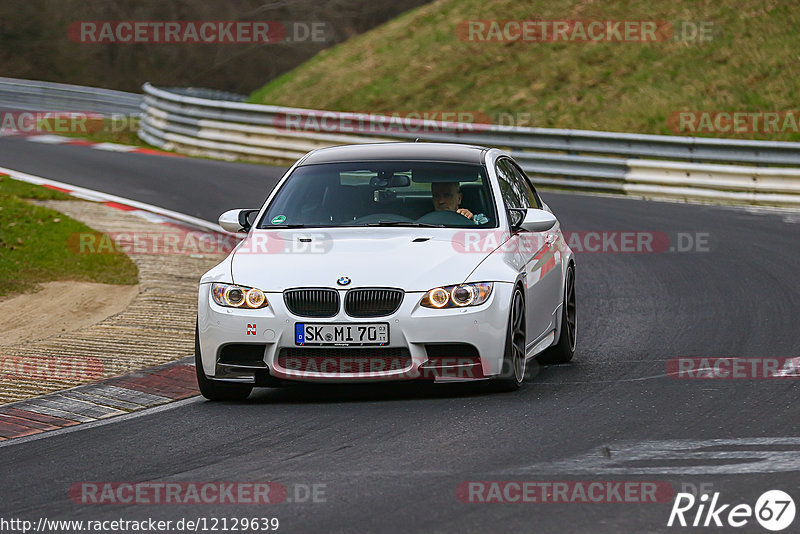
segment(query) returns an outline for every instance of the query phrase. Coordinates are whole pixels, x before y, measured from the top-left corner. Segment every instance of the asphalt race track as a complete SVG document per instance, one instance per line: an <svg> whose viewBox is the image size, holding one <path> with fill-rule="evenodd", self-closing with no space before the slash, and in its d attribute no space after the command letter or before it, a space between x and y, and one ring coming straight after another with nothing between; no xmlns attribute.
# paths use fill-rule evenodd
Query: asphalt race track
<svg viewBox="0 0 800 534"><path fill-rule="evenodd" d="M285 169L257 165L221 162L214 160L157 156L142 157L138 154L103 151L82 146L45 144L27 141L23 138L0 138L0 166L131 199L216 222L221 205L237 205L260 206ZM221 194L229 196L232 203L227 202ZM228 191L218 186L230 185Z"/></svg>
<svg viewBox="0 0 800 534"><path fill-rule="evenodd" d="M577 253L579 347L573 364L542 369L514 394L493 394L476 385L422 387L418 385L310 387L257 390L246 403L214 404L196 398L129 416L0 446L0 518L103 519L277 517L284 532L634 532L711 531L715 529L667 527L673 498L660 503L467 503L459 499L455 490L466 481L652 481L670 483L675 492L700 487L719 493L720 502L753 506L761 493L775 488L800 497L800 408L797 379L689 380L667 376L667 359L682 357L798 357L800 215L545 192L543 197L557 214L565 230L664 232L678 249L701 234L701 250L643 253ZM281 175L281 169L213 161L105 152L84 147L43 145L19 139L0 139L0 166L136 199L210 220L231 207L256 207ZM202 481L274 481L286 486L290 502L267 505L230 504L214 505L75 504L67 494L73 483L93 482ZM737 532L765 532L753 518ZM304 497L315 484L319 503Z"/></svg>

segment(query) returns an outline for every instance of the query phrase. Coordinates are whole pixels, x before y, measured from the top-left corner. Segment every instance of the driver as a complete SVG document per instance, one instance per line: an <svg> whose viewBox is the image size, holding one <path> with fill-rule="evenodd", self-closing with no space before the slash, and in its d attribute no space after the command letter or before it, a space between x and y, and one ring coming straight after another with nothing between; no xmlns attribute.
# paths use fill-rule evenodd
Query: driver
<svg viewBox="0 0 800 534"><path fill-rule="evenodd" d="M465 208L459 208L462 198L462 194L460 190L460 186L458 182L433 182L431 186L432 199L434 205L435 211L453 211L460 214L469 219L473 220L473 213Z"/></svg>

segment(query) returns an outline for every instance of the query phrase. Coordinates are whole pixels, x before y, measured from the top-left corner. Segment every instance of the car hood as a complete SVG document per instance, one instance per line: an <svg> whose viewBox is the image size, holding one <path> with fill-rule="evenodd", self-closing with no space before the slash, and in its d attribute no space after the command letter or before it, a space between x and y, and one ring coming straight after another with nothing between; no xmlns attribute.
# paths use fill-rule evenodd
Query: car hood
<svg viewBox="0 0 800 534"><path fill-rule="evenodd" d="M234 283L261 289L268 292L280 292L293 287L337 287L338 278L347 277L352 281L346 287L397 287L409 292L426 291L436 286L460 283L482 262L489 252L465 252L463 245L466 232L462 229L374 228L326 228L322 229L276 230L253 230L234 251L231 263L231 274Z"/></svg>

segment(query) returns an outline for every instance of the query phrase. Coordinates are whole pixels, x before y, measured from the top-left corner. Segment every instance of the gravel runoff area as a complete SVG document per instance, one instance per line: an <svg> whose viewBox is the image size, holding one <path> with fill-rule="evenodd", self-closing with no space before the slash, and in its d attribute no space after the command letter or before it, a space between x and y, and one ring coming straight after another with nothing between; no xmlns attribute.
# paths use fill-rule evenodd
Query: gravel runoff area
<svg viewBox="0 0 800 534"><path fill-rule="evenodd" d="M0 405L73 387L186 357L193 354L196 310L196 289L200 276L224 257L222 253L141 253L129 254L139 269L138 293L126 309L94 324L39 340L0 346L3 368L0 377ZM189 231L157 216L145 217L99 203L77 201L42 201L36 203L59 211L90 226L97 231L112 234L125 233L158 234ZM24 308L20 310L22 317L37 311Z"/></svg>

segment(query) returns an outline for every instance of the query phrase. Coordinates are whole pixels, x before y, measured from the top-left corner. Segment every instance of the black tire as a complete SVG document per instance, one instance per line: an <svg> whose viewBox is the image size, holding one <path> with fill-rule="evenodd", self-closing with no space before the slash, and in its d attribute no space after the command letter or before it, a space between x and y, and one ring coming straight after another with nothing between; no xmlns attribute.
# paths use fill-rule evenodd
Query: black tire
<svg viewBox="0 0 800 534"><path fill-rule="evenodd" d="M253 386L246 384L242 384L217 382L208 378L203 371L202 361L200 353L199 338L199 330L196 325L195 340L195 361L197 381L201 393L206 399L214 401L238 401L246 399L252 391Z"/></svg>
<svg viewBox="0 0 800 534"><path fill-rule="evenodd" d="M544 351L537 357L537 361L543 365L548 365L568 363L574 356L576 344L577 324L577 310L575 292L575 271L574 264L570 263L566 272L564 301L562 306L561 325L558 342Z"/></svg>
<svg viewBox="0 0 800 534"><path fill-rule="evenodd" d="M524 297L520 289L516 286L512 297L502 369L500 375L493 380L493 384L497 390L508 392L518 390L525 377L525 355L526 339L525 306Z"/></svg>

